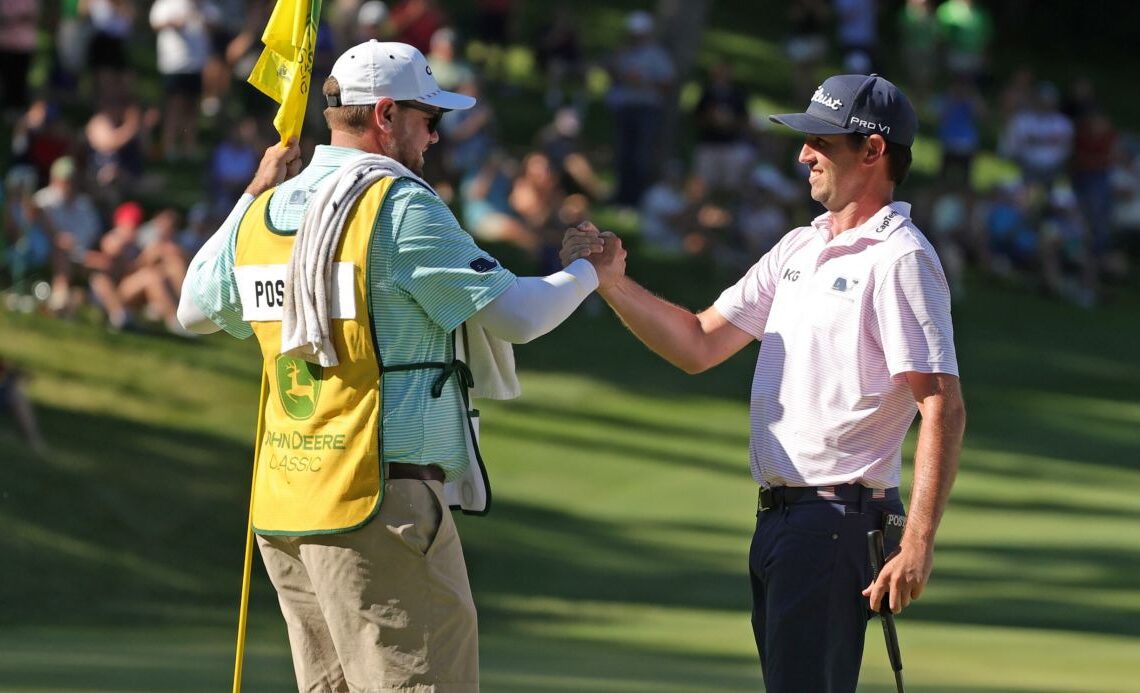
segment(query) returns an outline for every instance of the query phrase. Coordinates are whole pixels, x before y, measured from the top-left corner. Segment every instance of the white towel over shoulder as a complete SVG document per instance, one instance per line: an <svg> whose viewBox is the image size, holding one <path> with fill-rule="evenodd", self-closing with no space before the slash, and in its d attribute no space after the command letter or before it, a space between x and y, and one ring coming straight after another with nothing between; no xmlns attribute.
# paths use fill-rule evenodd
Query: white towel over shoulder
<svg viewBox="0 0 1140 693"><path fill-rule="evenodd" d="M331 337L328 292L336 250L349 212L360 195L371 185L384 177L408 178L417 181L433 194L435 190L405 166L387 156L364 154L351 160L319 187L310 201L296 236L285 279L285 297L281 330L282 337L281 352L324 366L336 366L339 362ZM466 356L476 383L474 396L509 400L520 394L511 345L479 329L470 330L470 352Z"/></svg>
<svg viewBox="0 0 1140 693"><path fill-rule="evenodd" d="M297 231L286 274L284 310L281 329L282 339L281 352L324 366L338 365L338 358L331 340L328 291L335 253L349 212L360 195L372 184L384 177L403 177L416 180L435 195L435 190L405 166L388 157L372 154L364 154L351 160L320 186L310 200L300 227Z"/></svg>

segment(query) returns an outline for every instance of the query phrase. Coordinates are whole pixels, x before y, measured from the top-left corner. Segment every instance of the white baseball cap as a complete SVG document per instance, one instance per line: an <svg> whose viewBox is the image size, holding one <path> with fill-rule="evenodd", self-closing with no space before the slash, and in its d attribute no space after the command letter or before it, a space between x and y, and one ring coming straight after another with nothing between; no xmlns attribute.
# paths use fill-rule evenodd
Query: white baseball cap
<svg viewBox="0 0 1140 693"><path fill-rule="evenodd" d="M433 75L431 69L422 53L414 47L403 43L371 40L348 49L334 64L331 73L340 86L340 97L328 97L329 106L350 105L372 105L385 97L398 101L413 101L447 110L465 110L475 105L476 99L469 96L442 90Z"/></svg>

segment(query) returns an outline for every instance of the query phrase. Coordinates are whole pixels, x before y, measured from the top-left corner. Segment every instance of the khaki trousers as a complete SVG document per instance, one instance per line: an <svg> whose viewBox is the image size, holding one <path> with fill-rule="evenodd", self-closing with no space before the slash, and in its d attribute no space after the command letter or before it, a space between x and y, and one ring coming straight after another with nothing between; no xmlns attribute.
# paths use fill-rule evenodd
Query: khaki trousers
<svg viewBox="0 0 1140 693"><path fill-rule="evenodd" d="M476 693L478 689L478 650L476 613L456 526L443 500L441 482L400 479L388 481L379 514L363 527L348 533L304 536L257 536L261 554L286 622L299 690L303 693Z"/></svg>

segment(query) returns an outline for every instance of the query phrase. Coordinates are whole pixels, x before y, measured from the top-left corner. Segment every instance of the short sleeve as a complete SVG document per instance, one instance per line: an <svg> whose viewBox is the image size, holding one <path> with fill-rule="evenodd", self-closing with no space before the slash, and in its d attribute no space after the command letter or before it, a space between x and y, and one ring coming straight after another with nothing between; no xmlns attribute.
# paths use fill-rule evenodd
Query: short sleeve
<svg viewBox="0 0 1140 693"><path fill-rule="evenodd" d="M943 271L937 259L932 253L921 249L906 254L893 263L879 282L874 297L876 321L887 366L892 378L898 380L907 372L958 374L951 316L951 297Z"/></svg>
<svg viewBox="0 0 1140 693"><path fill-rule="evenodd" d="M763 339L774 296L778 271L778 257L775 249L764 255L735 285L725 290L714 303L714 308L732 324L759 340Z"/></svg>
<svg viewBox="0 0 1140 693"><path fill-rule="evenodd" d="M399 191L394 191L394 251L391 262L392 281L397 287L411 295L433 322L445 331L452 331L510 287L515 282L515 275L475 244L471 236L462 229L452 213L441 200L417 185L407 184Z"/></svg>

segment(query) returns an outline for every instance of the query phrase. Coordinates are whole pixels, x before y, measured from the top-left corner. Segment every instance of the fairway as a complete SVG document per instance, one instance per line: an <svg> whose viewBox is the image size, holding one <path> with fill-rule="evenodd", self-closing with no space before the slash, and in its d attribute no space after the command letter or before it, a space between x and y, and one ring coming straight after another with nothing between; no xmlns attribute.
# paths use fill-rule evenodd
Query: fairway
<svg viewBox="0 0 1140 693"><path fill-rule="evenodd" d="M517 348L525 394L520 401L483 404L484 445L496 492L490 517L459 519L481 621L483 690L493 693L760 691L748 618L748 585L744 570L756 499L747 464L747 399L756 346L707 375L687 377L643 351L606 310L594 305L539 342ZM0 313L0 352L34 373L30 388L54 454L46 461L33 459L8 422L0 422L2 591L0 595L0 691L228 691L243 545L257 370L255 345L216 336L188 343L151 335L113 335L93 326ZM955 307L959 356L970 416L960 476L939 538L934 577L922 599L898 619L908 691L1123 691L1140 689L1140 424L1137 300L1127 295L1115 304L1087 312L1008 290L971 286L968 300ZM275 596L256 560L244 691L290 691L292 671ZM861 691L894 691L878 623L870 624ZM704 301L721 287L708 285Z"/></svg>

